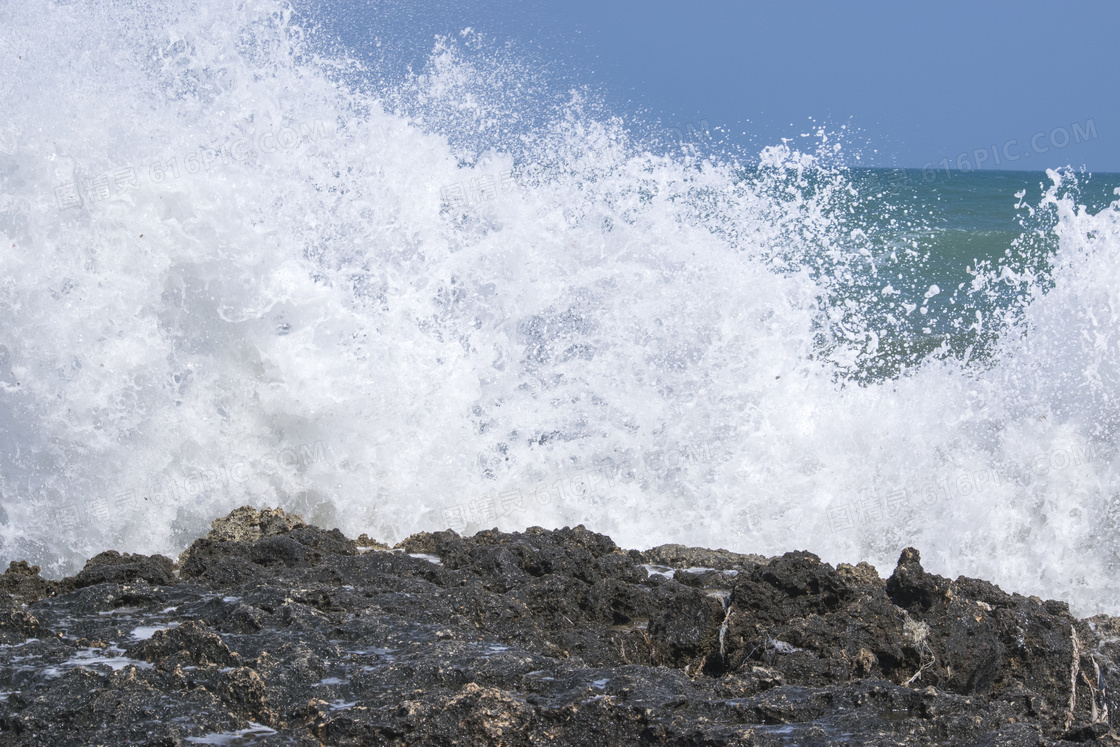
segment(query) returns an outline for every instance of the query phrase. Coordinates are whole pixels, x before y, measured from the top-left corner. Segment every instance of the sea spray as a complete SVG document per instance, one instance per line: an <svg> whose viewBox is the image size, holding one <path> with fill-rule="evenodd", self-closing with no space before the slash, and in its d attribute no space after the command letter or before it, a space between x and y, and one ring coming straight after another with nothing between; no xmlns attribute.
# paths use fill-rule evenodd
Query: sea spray
<svg viewBox="0 0 1120 747"><path fill-rule="evenodd" d="M174 556L213 519L244 503L299 511L311 522L393 542L424 529L585 525L631 547L675 542L770 554L805 548L832 562L868 559L888 573L902 546L919 547L932 572L990 577L1011 589L1070 600L1078 612L1117 611L1116 563L1117 205L1080 210L1072 173L1018 198L1028 222L1003 257L935 271L938 231L929 212L870 189L838 162L838 143L822 130L803 146L773 145L754 160L646 143L584 91L517 97L526 69L507 58L441 40L424 71L387 84L318 41L283 5L265 0L232 7L200 0L180 9L41 3L0 10L7 120L0 168L0 558L26 558L59 576L105 548ZM1093 454L1024 479L1000 479L1044 453ZM574 475L628 474L575 489ZM323 458L278 460L319 443ZM649 459L703 447L705 458ZM198 490L171 490L198 474Z"/></svg>

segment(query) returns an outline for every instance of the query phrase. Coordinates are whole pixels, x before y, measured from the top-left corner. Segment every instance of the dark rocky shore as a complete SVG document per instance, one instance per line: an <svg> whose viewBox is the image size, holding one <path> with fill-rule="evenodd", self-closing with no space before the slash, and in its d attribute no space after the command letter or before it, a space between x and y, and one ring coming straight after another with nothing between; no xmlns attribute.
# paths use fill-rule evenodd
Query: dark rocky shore
<svg viewBox="0 0 1120 747"><path fill-rule="evenodd" d="M1110 724L1120 706L1120 618L1073 619L1065 604L1006 593L988 582L962 577L952 581L923 571L917 551L907 549L885 582L868 565L832 567L808 552L791 552L773 559L670 545L643 552L620 550L610 538L581 528L458 536L452 532L414 535L394 549L307 525L294 515L243 508L220 520L175 563L166 557L101 553L74 577L52 582L24 563L14 563L0 579L0 744L517 745L557 744L818 745L991 745L1120 744Z"/></svg>

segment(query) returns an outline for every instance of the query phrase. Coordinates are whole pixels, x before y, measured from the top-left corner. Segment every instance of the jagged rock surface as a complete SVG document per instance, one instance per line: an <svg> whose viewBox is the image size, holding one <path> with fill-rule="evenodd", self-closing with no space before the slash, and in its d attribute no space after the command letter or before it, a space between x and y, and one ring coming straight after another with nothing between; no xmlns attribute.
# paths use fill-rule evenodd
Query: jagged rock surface
<svg viewBox="0 0 1120 747"><path fill-rule="evenodd" d="M990 583L964 577L951 581L922 570L918 552L908 548L886 582L869 565L831 567L805 551L773 558L670 545L642 552L620 550L610 538L579 527L460 537L452 532L415 534L392 551L306 524L297 516L245 507L232 513L182 555L178 566L163 557L102 552L74 577L50 582L25 563L14 563L0 579L0 744L192 744L204 739L250 744L531 745L535 744L848 745L997 745L1120 744L1109 723L1120 706L1120 621L1105 616L1076 621L1064 604L1006 593Z"/></svg>

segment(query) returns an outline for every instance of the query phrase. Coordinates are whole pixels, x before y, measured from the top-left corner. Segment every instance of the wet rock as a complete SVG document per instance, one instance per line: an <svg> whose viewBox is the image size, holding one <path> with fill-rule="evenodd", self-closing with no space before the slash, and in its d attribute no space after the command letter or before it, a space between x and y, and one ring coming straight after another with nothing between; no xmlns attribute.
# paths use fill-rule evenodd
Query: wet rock
<svg viewBox="0 0 1120 747"><path fill-rule="evenodd" d="M853 587L879 586L883 583L876 569L866 562L860 562L854 566L848 564L842 563L837 566L837 572L844 580L848 584Z"/></svg>
<svg viewBox="0 0 1120 747"><path fill-rule="evenodd" d="M920 554L916 549L906 548L902 552L895 570L886 583L886 591L892 602L904 609L917 612L928 610L936 604L943 602L949 586L949 581L943 577L926 573L920 563Z"/></svg>
<svg viewBox="0 0 1120 747"><path fill-rule="evenodd" d="M356 547L383 550L387 550L391 549L388 545L370 537L366 533L361 533L355 542Z"/></svg>
<svg viewBox="0 0 1120 747"><path fill-rule="evenodd" d="M266 686L259 673L248 667L240 667L223 673L217 693L222 700L232 711L249 715L255 720L266 725L277 721L276 716L266 707Z"/></svg>
<svg viewBox="0 0 1120 747"><path fill-rule="evenodd" d="M658 654L658 660L666 665L681 668L693 661L702 668L706 663L706 656L719 656L719 632L725 617L723 605L720 601L693 589L685 588L671 591L659 589L657 611L649 626L649 633Z"/></svg>
<svg viewBox="0 0 1120 747"><path fill-rule="evenodd" d="M1067 605L1009 594L986 581L961 577L954 582L923 571L917 551L906 549L885 588L893 600L911 611L918 623L910 628L923 630L921 646L926 661L921 678L953 692L964 694L995 692L1022 687L1041 696L1036 707L1054 717L1063 711L1062 701L1068 702L1071 665L1082 656L1075 656L1073 639L1078 635L1092 636L1086 625L1070 617Z"/></svg>
<svg viewBox="0 0 1120 747"><path fill-rule="evenodd" d="M263 569L247 557L247 547L246 543L221 543L199 538L180 558L180 576L185 579L195 579L216 588L236 587L263 575Z"/></svg>
<svg viewBox="0 0 1120 747"><path fill-rule="evenodd" d="M44 579L40 575L40 566L30 566L26 561L11 561L6 571L0 578L0 591L18 598L28 604L41 598L54 595L58 592L58 582Z"/></svg>
<svg viewBox="0 0 1120 747"><path fill-rule="evenodd" d="M321 553L330 553L340 555L358 555L357 543L346 538L337 528L327 531L311 526L301 526L289 531L288 536L304 546Z"/></svg>
<svg viewBox="0 0 1120 747"><path fill-rule="evenodd" d="M90 560L78 575L60 582L43 580L35 567L14 563L0 583L0 744L184 744L188 743L462 745L598 744L813 745L1005 745L1118 744L1109 722L1120 709L1120 621L1106 616L1076 621L1064 604L1010 594L980 579L946 579L924 571L917 551L907 549L886 581L867 564L831 566L808 552L792 552L773 558L672 545L630 552L584 527L504 533L492 529L467 538L450 531L414 535L392 550L363 536L356 542L282 512L241 507L182 554L178 575L169 559L105 552Z"/></svg>
<svg viewBox="0 0 1120 747"><path fill-rule="evenodd" d="M105 551L87 561L82 571L75 576L64 580L61 587L66 591L102 583L125 583L141 580L153 585L169 585L175 583L174 574L174 563L169 559L160 555L151 556L122 554L115 551Z"/></svg>
<svg viewBox="0 0 1120 747"><path fill-rule="evenodd" d="M240 664L240 656L231 652L225 644L221 637L212 631L201 621L188 620L177 627L158 631L148 640L129 650L130 656L147 661L157 663L170 656L183 653L190 662L196 665L212 663L222 666L236 666Z"/></svg>
<svg viewBox="0 0 1120 747"><path fill-rule="evenodd" d="M953 691L968 694L987 691L995 679L1000 675L1003 664L1003 649L995 619L987 613L990 610L965 600L954 600L947 605L944 618L939 618L934 629L934 645L943 651L947 675L942 686Z"/></svg>
<svg viewBox="0 0 1120 747"><path fill-rule="evenodd" d="M249 506L242 506L226 516L215 520L212 524L206 539L217 541L232 541L251 542L264 537L286 533L298 527L305 526L302 517L297 514L286 514L281 508L257 510Z"/></svg>
<svg viewBox="0 0 1120 747"><path fill-rule="evenodd" d="M6 604L0 606L0 643L9 645L25 640L30 637L38 637L42 631L41 626L37 618L23 609L14 608L9 598Z"/></svg>
<svg viewBox="0 0 1120 747"><path fill-rule="evenodd" d="M675 568L711 568L717 570L731 570L749 568L767 563L769 559L761 555L751 554L745 555L721 549L717 550L689 547L678 544L666 544L644 551L633 551L642 563L667 566Z"/></svg>
<svg viewBox="0 0 1120 747"><path fill-rule="evenodd" d="M456 736L469 734L477 745L496 745L524 743L535 715L535 709L509 693L498 688L481 686L473 682L468 682L457 693L428 710L419 721L418 737L425 741L435 742L455 740Z"/></svg>

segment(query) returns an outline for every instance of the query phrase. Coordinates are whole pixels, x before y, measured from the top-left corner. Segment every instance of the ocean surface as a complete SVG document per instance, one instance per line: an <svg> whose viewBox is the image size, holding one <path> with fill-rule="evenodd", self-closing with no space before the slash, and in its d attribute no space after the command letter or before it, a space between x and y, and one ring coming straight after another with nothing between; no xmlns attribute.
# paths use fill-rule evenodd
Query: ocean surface
<svg viewBox="0 0 1120 747"><path fill-rule="evenodd" d="M768 554L806 548L832 563L868 560L888 575L903 546L917 547L931 572L987 577L1010 591L1068 600L1077 614L1120 613L1120 460L1120 176L1100 173L850 169L843 135L819 129L747 154L709 137L608 111L591 89L556 88L542 71L471 35L435 42L423 67L391 75L392 59L358 60L273 0L234 5L199 0L173 8L118 4L7 3L0 10L0 562L26 558L58 577L105 548L175 556L216 517L244 503L298 512L311 522L393 542L419 531L585 525L633 548L673 542Z"/></svg>

